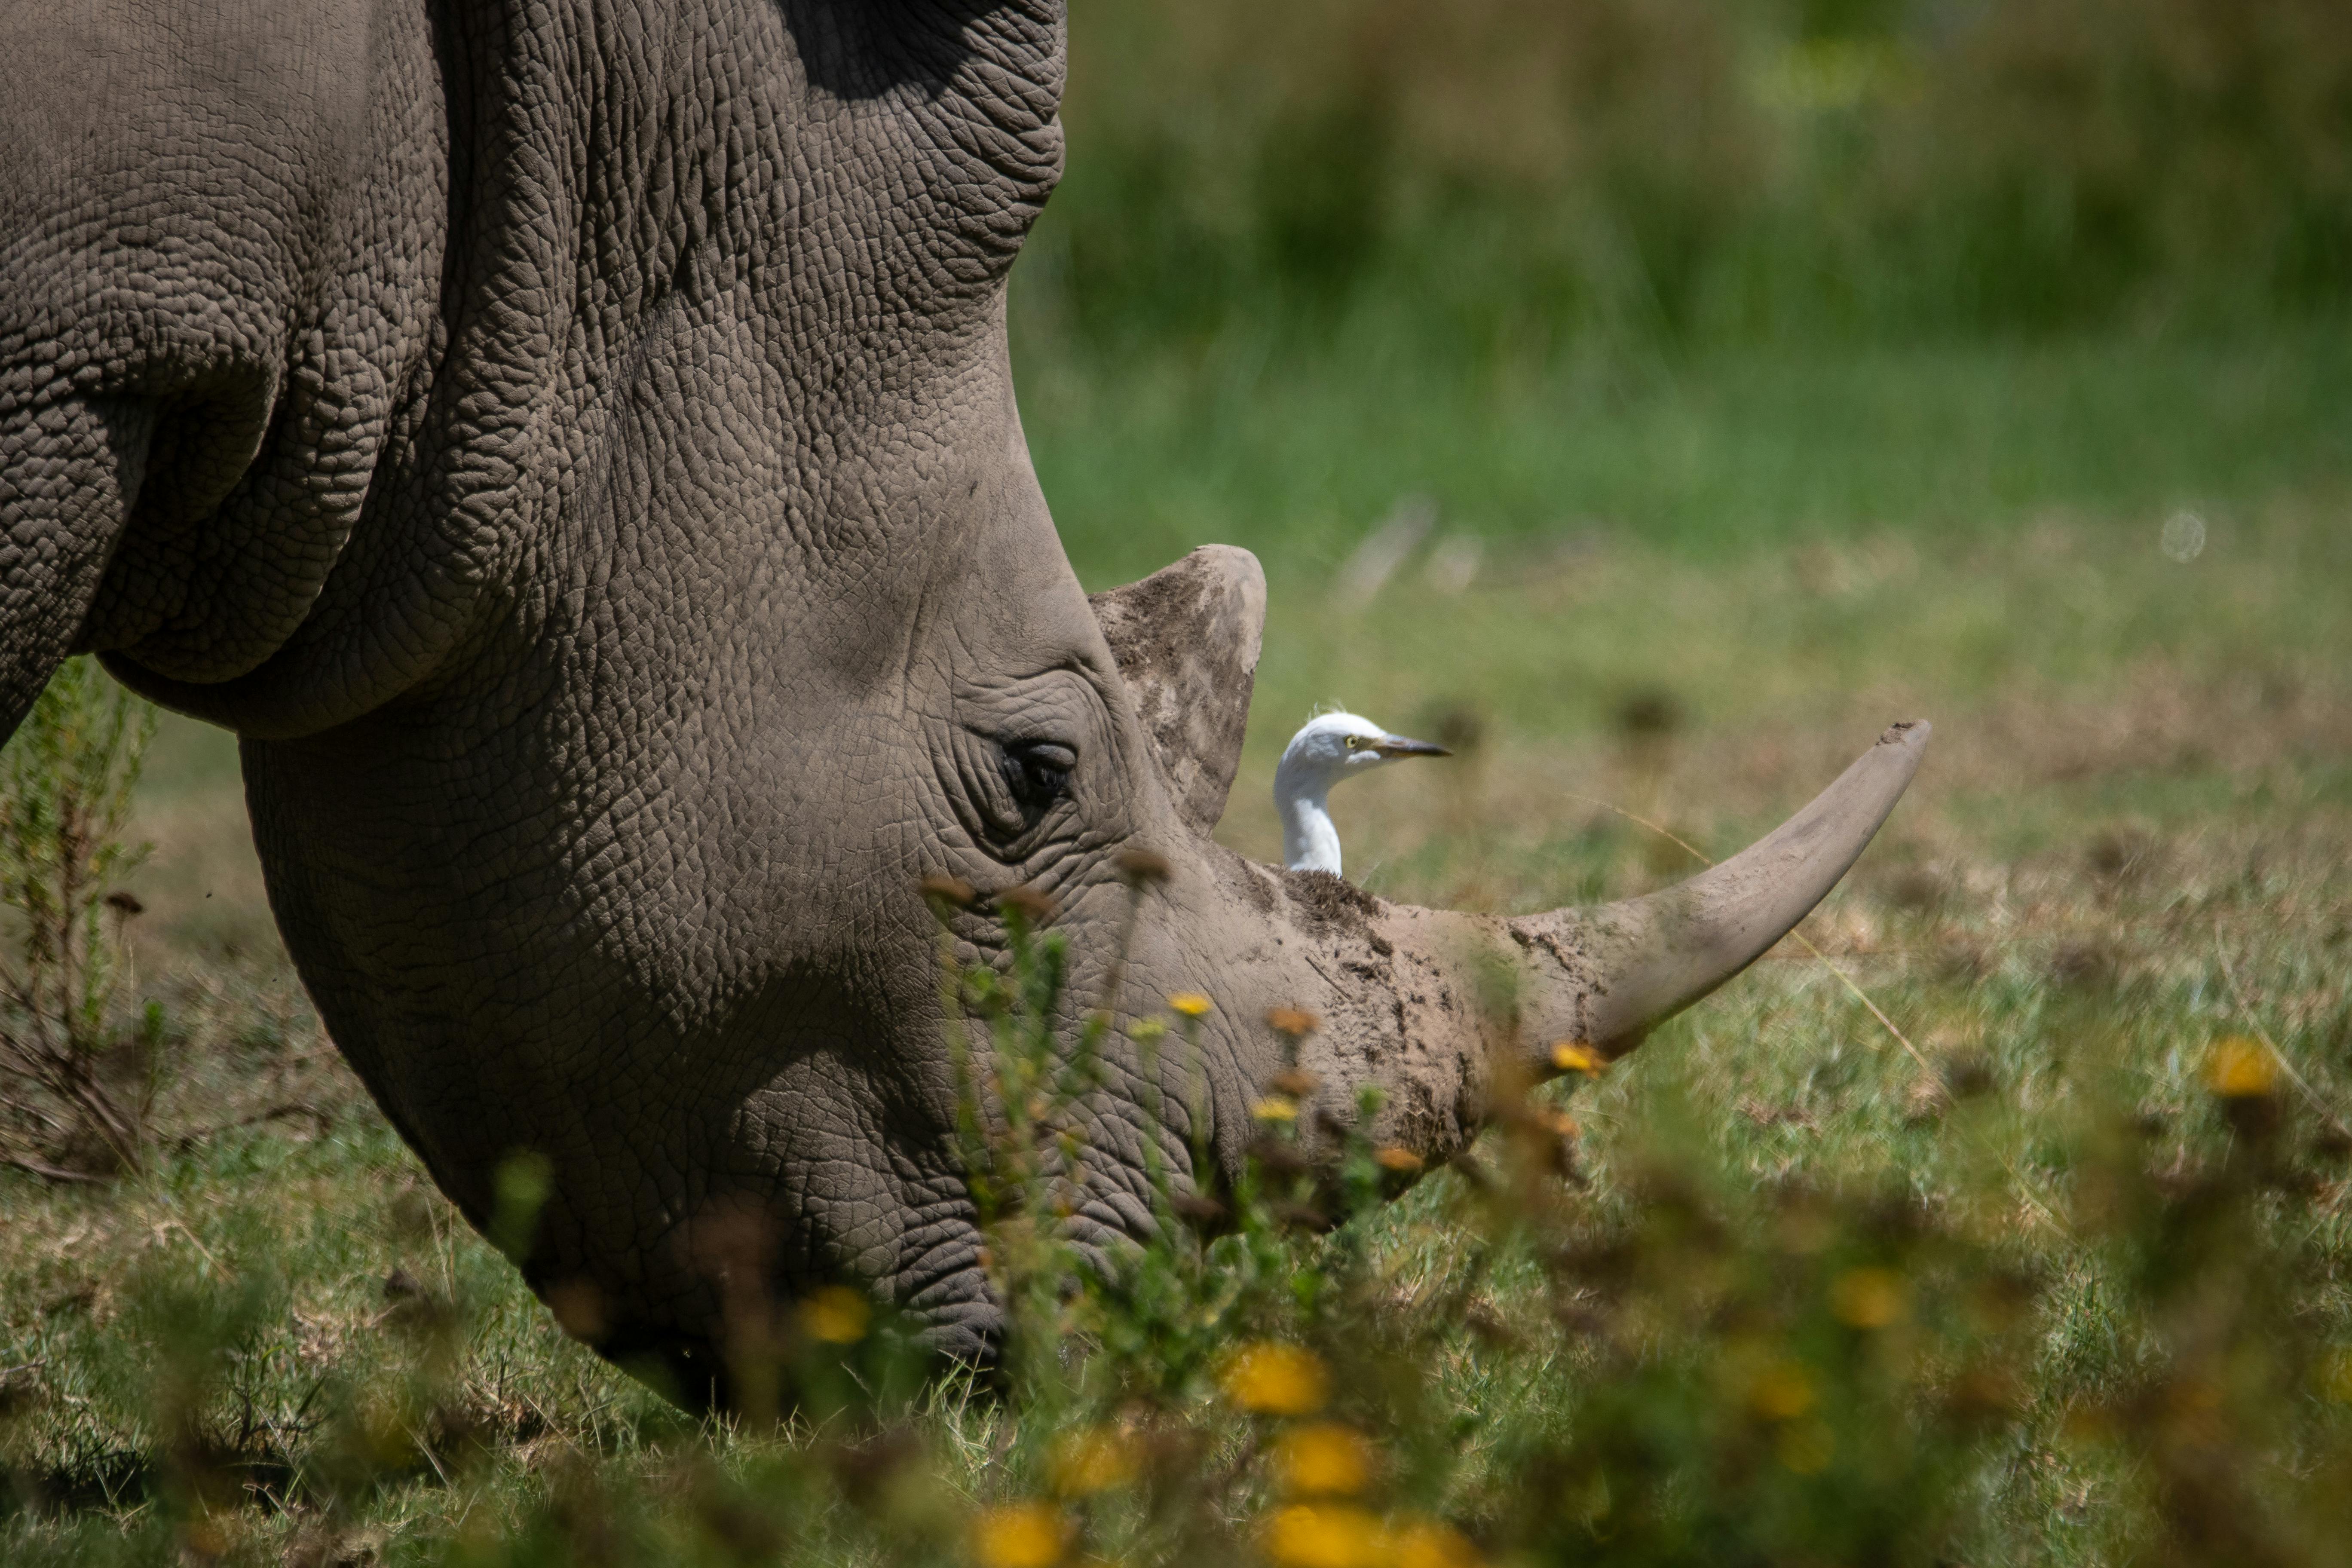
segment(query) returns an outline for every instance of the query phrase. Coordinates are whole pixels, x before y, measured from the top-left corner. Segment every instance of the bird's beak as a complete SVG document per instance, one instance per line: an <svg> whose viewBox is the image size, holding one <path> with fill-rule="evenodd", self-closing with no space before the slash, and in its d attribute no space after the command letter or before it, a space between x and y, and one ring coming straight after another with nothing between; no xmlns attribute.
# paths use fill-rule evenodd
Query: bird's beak
<svg viewBox="0 0 2352 1568"><path fill-rule="evenodd" d="M1385 735L1371 743L1371 751L1385 759L1423 756L1429 757L1444 757L1453 755L1449 749L1430 742L1392 735Z"/></svg>

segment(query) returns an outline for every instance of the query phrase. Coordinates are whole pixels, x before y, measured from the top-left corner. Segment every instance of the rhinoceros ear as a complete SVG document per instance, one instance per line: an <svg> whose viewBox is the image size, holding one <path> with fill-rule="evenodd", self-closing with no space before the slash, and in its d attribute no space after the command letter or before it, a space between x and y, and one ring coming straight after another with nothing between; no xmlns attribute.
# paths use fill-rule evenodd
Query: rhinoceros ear
<svg viewBox="0 0 2352 1568"><path fill-rule="evenodd" d="M1092 607L1186 819L1204 835L1215 827L1237 768L1260 649L1266 599L1264 574L1255 557L1244 548L1210 544L1139 582L1090 596Z"/></svg>

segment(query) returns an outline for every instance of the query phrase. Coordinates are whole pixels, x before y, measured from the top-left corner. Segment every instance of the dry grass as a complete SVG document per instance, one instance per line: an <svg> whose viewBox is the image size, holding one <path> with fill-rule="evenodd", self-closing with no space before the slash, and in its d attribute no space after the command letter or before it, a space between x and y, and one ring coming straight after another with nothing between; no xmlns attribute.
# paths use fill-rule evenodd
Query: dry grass
<svg viewBox="0 0 2352 1568"><path fill-rule="evenodd" d="M1496 1549L1548 1542L1521 1504L1548 1492L1527 1466L1648 1412L1678 1411L1660 1519L1700 1506L1684 1487L1751 1440L1705 1414L1707 1382L1628 1383L1626 1346L1743 1367L1753 1338L1690 1329L1735 1308L1808 1345L1817 1332L1739 1279L1844 1279L1843 1242L1782 1246L1821 1198L1824 1237L1906 1193L1944 1247L2017 1271L2033 1302L1995 1442L1969 1447L1967 1479L1908 1479L1943 1550L1970 1563L2108 1561L2147 1549L2202 1562L2168 1453L2145 1447L2147 1399L2193 1398L2203 1361L2123 1260L2136 1245L2109 1217L2131 1171L2185 1191L2229 1166L2231 1132L2200 1076L2217 1037L2268 1038L2308 1088L2280 1090L2297 1187L2266 1209L2301 1292L2292 1330L2322 1349L2346 1336L2348 1180L2335 1138L2351 1113L2352 633L2334 604L2344 559L2332 494L2250 505L2185 566L2154 548L2160 519L2050 519L1999 537L1935 542L1893 532L1707 564L1590 543L1490 559L1465 595L1440 593L1412 561L1368 611L1328 606L1321 581L1279 566L1256 723L1224 835L1258 855L1277 842L1264 794L1277 747L1312 700L1341 697L1400 729L1448 725L1465 757L1350 784L1336 803L1356 873L1389 895L1513 910L1643 889L1685 872L1685 854L1592 802L1618 802L1718 855L1770 825L1902 712L1937 720L1931 761L1880 843L1805 931L1916 1044L1924 1069L1818 961L1785 946L1573 1102L1583 1186L1544 1199L1576 1235L1643 1238L1717 1297L1559 1280L1450 1173L1366 1223L1362 1333L1428 1333L1413 1408L1460 1436L1437 1444L1352 1405L1411 1496ZM955 1561L972 1507L1033 1495L1055 1435L1126 1407L1078 1391L1048 1406L936 1389L883 1431L803 1425L779 1438L692 1426L566 1341L496 1253L461 1226L323 1044L267 925L225 741L177 727L162 738L140 826L159 847L140 884L137 973L171 1014L181 1069L162 1106L173 1152L153 1176L94 1194L0 1180L0 1447L22 1505L0 1528L12 1561ZM1250 1559L1275 1494L1251 1429L1180 1378L1148 1426L1227 1479L1192 1536L1118 1535L1132 1561ZM2276 1514L2271 1561L2305 1562L2344 1424L2309 1393L2245 1398L2300 1421L2285 1437L2228 1395L2227 1476ZM1754 1488L1746 1560L1785 1560L1815 1527L1790 1523L1817 1446L1855 1521L1903 1492L1843 1469L1860 1427L1785 1429ZM1629 1563L1688 1557L1631 1526L1575 1549ZM1338 1268L1314 1244L1274 1238L1269 1280ZM1655 1227L1685 1204L1727 1238L1702 1257ZM1171 1378L1144 1341L1083 1364ZM1837 1422L1895 1419L1865 1380ZM2102 1153L2118 1117L2139 1128L2127 1162ZM1281 1333L1328 1332L1265 1308Z"/></svg>

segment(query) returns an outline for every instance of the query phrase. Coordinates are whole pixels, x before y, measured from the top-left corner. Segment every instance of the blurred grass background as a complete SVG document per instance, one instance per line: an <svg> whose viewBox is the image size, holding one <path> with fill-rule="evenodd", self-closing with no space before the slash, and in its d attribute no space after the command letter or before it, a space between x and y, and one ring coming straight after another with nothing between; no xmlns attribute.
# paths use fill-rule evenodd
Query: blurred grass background
<svg viewBox="0 0 2352 1568"><path fill-rule="evenodd" d="M1644 889L1686 873L1689 858L1612 805L1721 855L1770 825L1903 714L1937 723L1928 765L1879 843L1806 931L1911 1037L1917 1062L1818 963L1782 949L1576 1100L1593 1214L1634 1214L1675 1162L1718 1208L1785 1186L1906 1193L2040 1282L2012 1422L1967 1476L1934 1501L1937 1562L2326 1562L2352 1379L2309 1374L2347 1334L2347 1175L2323 1132L2352 1111L2352 11L2317 0L1646 0L1079 4L1072 14L1067 174L1013 276L1012 342L1030 445L1071 557L1090 589L1132 579L1212 539L1256 550L1274 590L1246 758L1221 837L1270 858L1272 762L1313 703L1340 700L1462 754L1354 784L1335 801L1353 876L1386 896L1515 910ZM934 1552L858 1524L855 1466L824 1501L770 1486L774 1440L687 1425L572 1344L440 1200L320 1038L267 918L226 736L167 721L142 793L141 987L166 1001L184 1065L160 1173L101 1194L0 1175L0 1452L18 1489L0 1541L12 1561L899 1561ZM1522 1253L1472 1269L1476 1206L1449 1173L1385 1215L1370 1247L1401 1299L1453 1300L1432 1398L1467 1468L1415 1500L1499 1542L1516 1498L1566 1486L1528 1457L1630 1388ZM2289 1123L2311 1180L2256 1208L2283 1250L2231 1265L2294 1279L2292 1357L2285 1331L2163 1314L2101 1209L2110 1122L2140 1127L2134 1161L2181 1184L2239 1156L2199 1077L2214 1037L2263 1034L2314 1087ZM194 1322L234 1342L219 1380L187 1396L268 1506L189 1504L157 1396ZM1007 1497L1006 1411L941 1395L912 1427L957 1505ZM1718 1533L1626 1561L1832 1562L1838 1529L1717 1522ZM2254 1543L2180 1502L2171 1465L2236 1476L2275 1531ZM1826 1473L1779 1479L1828 1510L1869 1489L1852 1431ZM2171 1449L2151 1388L2225 1424ZM421 1356L440 1381L431 1405L383 1386Z"/></svg>
<svg viewBox="0 0 2352 1568"><path fill-rule="evenodd" d="M2000 752L1985 785L2017 793L2031 768L2012 739L2046 721L2066 767L2168 711L2296 710L2326 731L2294 742L2306 760L2337 743L2352 408L2352 14L2315 0L1609 0L1531 4L1117 6L1080 2L1072 12L1067 172L1013 279L1013 348L1030 443L1069 553L1089 588L1134 578L1209 539L1246 544L1267 564L1274 598L1247 766L1225 837L1261 856L1278 842L1260 802L1278 747L1315 702L1350 702L1391 724L1468 725L1510 757L1484 768L1528 824L1533 777L1594 793L1629 747L1654 773L1684 730L1781 736L1837 725L1806 754L1822 771L1898 711L1926 711L1947 726L1933 779ZM1392 773L1368 786L1387 866L1433 835L1432 778ZM2210 805L2139 737L2127 793ZM1343 580L1383 533L1405 547L1370 602ZM1811 787L1791 775L1748 805L1748 825ZM2168 523L2203 540L2189 559L2165 553ZM1517 905L1557 892L1524 880L1494 895Z"/></svg>
<svg viewBox="0 0 2352 1568"><path fill-rule="evenodd" d="M1457 527L1512 538L1600 525L1661 544L1719 551L1891 521L1924 531L2000 527L2049 504L2140 507L2289 484L2345 467L2343 307L2352 285L2352 17L2323 0L1582 0L1573 5L1346 3L1122 6L1080 3L1072 18L1067 173L1014 276L1015 354L1032 442L1073 554L1088 573L1132 576L1222 524L1277 563L1330 564L1401 493L1429 493Z"/></svg>

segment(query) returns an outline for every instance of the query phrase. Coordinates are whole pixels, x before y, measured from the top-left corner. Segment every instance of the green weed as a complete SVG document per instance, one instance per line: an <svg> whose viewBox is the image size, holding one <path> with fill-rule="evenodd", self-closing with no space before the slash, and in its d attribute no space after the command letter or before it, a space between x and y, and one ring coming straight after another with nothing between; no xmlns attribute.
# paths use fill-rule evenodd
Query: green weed
<svg viewBox="0 0 2352 1568"><path fill-rule="evenodd" d="M846 1293L741 1306L734 1375L786 1419L688 1422L562 1340L494 1251L462 1230L375 1118L355 1110L312 1143L222 1137L111 1194L16 1194L7 1299L45 1298L31 1318L11 1310L5 1452L17 1489L12 1561L824 1562L1646 1563L2327 1561L2352 1443L2340 1198L2352 1142L2336 1119L2351 1019L2320 934L2230 945L2259 910L2343 907L2343 871L2306 862L2245 877L2176 845L2116 842L2089 852L2110 952L2072 959L2053 932L1940 968L1873 957L1886 942L1969 942L1971 894L1875 884L1821 933L1931 1052L1924 1068L1817 964L1792 965L1674 1028L1633 1064L1513 1100L1474 1154L1385 1202L1415 1172L1392 1151L1297 1137L1295 1082L1266 1085L1253 1168L1235 1189L1199 1194L1154 1182L1154 1237L1078 1247L1060 1222L1079 1202L1108 1031L1172 1065L1211 996L1132 999L1065 1038L1045 1023L1072 1010L1049 910L1013 910L1005 966L948 967L967 1083L966 1151L1011 1328L1001 1369L931 1382L882 1311ZM2224 933L2209 957L2183 951L2191 931ZM1285 1014L1265 1026L1294 1038L1314 1020ZM56 1245L97 1226L105 1249Z"/></svg>
<svg viewBox="0 0 2352 1568"><path fill-rule="evenodd" d="M143 1164L163 1019L151 1004L136 1026L126 1028L117 1008L123 923L144 910L120 884L145 855L122 838L147 742L154 729L153 710L107 682L88 659L69 661L43 692L0 759L0 901L11 940L0 970L0 1161L55 1180L80 1180Z"/></svg>
<svg viewBox="0 0 2352 1568"><path fill-rule="evenodd" d="M1256 1166L1232 1192L1153 1187L1150 1240L1078 1246L1066 1231L1107 1050L1182 1063L1195 997L1066 998L1050 921L1019 915L1006 967L949 971L971 1100L964 1142L1012 1330L999 1372L936 1375L881 1305L847 1294L733 1302L729 1349L741 1417L695 1421L568 1339L498 1249L458 1220L331 1052L272 934L224 737L167 719L124 843L152 838L113 1020L162 1009L147 1153L101 1184L0 1172L0 1553L10 1563L2326 1563L2346 1523L2352 894L2352 624L2341 612L2352 374L2340 310L2340 25L2314 5L2096 5L1976 6L1969 27L1930 37L1916 6L1202 7L1075 18L1070 173L1014 277L1013 334L1028 436L1075 565L1099 586L1223 538L1265 557L1275 596L1248 752L1221 836L1270 856L1272 759L1312 703L1337 699L1454 746L1456 763L1355 784L1339 807L1354 868L1384 897L1511 910L1621 896L1686 873L1689 857L1614 805L1719 855L1769 826L1900 713L1937 721L1936 752L1886 833L1804 933L1903 1030L1916 1058L1822 962L1783 949L1618 1066L1511 1100L1468 1161L1429 1173L1365 1145L1303 1146L1269 1084ZM1368 532L1406 511L1435 521L1370 595L1332 591ZM530 1223L530 1171L515 1168L503 1241ZM20 741L12 791L50 787Z"/></svg>

